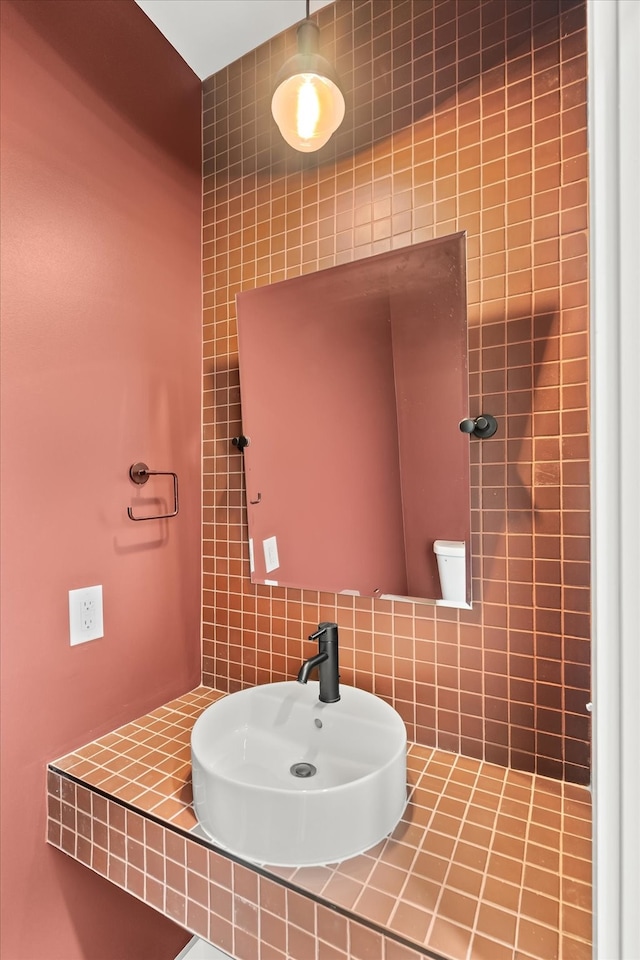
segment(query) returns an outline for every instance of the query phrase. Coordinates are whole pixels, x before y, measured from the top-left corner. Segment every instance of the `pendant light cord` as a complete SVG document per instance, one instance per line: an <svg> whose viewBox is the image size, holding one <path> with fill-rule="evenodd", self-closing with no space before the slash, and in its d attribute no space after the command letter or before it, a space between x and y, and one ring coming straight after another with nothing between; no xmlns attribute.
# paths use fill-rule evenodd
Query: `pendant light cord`
<svg viewBox="0 0 640 960"><path fill-rule="evenodd" d="M310 0L306 0L306 19L309 19L310 15Z"/></svg>

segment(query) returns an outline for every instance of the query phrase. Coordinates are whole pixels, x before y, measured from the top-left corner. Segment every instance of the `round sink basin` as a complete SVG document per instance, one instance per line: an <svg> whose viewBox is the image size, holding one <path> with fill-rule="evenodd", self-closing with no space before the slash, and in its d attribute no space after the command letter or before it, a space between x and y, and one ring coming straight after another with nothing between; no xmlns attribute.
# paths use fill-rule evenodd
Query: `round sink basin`
<svg viewBox="0 0 640 960"><path fill-rule="evenodd" d="M207 708L194 724L191 741L195 814L207 835L217 844L248 860L282 866L316 865L336 862L367 850L392 831L401 817L406 804L406 729L398 713L384 701L368 692L341 684L339 703L325 704L318 700L318 683L290 681L253 687L224 697Z"/></svg>

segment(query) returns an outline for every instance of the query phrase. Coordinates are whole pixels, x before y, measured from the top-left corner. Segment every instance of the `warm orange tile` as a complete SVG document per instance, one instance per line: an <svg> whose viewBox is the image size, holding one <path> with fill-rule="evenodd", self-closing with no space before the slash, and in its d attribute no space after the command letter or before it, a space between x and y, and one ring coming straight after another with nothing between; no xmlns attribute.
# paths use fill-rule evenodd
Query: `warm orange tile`
<svg viewBox="0 0 640 960"><path fill-rule="evenodd" d="M373 920L383 925L387 924L394 910L397 901L395 896L380 892L380 891L367 887L360 894L356 900L354 906L356 914L369 920Z"/></svg>
<svg viewBox="0 0 640 960"><path fill-rule="evenodd" d="M518 918L516 912L509 912L496 906L483 902L479 907L477 918L477 930L486 937L508 944L514 944Z"/></svg>
<svg viewBox="0 0 640 960"><path fill-rule="evenodd" d="M451 956L466 956L469 943L471 939L471 931L459 926L447 919L435 916L428 940L429 949Z"/></svg>
<svg viewBox="0 0 640 960"><path fill-rule="evenodd" d="M473 935L471 943L471 956L476 960L513 960L513 947L501 944L477 931Z"/></svg>
<svg viewBox="0 0 640 960"><path fill-rule="evenodd" d="M421 944L425 942L433 919L433 914L429 911L403 902L399 902L388 924L389 929L394 930L414 942Z"/></svg>
<svg viewBox="0 0 640 960"><path fill-rule="evenodd" d="M458 926L472 929L478 905L476 899L446 887L442 891L437 907L437 918L444 918L453 922Z"/></svg>
<svg viewBox="0 0 640 960"><path fill-rule="evenodd" d="M554 960L559 957L559 937L557 931L529 920L523 917L519 920L516 946L519 951L534 957L547 958Z"/></svg>

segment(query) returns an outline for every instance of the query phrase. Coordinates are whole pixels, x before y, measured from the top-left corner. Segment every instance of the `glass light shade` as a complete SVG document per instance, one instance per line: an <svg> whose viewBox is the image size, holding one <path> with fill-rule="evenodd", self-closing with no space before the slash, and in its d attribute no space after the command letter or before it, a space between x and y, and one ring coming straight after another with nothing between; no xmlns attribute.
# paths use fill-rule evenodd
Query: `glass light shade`
<svg viewBox="0 0 640 960"><path fill-rule="evenodd" d="M293 75L284 80L275 90L272 100L272 113L284 139L297 150L304 152L313 152L325 145L331 136L340 126L345 114L345 100L339 88L329 77L307 72Z"/></svg>
<svg viewBox="0 0 640 960"><path fill-rule="evenodd" d="M272 114L285 141L296 150L303 152L313 152L323 147L340 125L345 115L345 102L337 74L331 63L319 54L319 27L308 17L299 24L297 32L297 53L284 64L276 76L272 101Z"/></svg>

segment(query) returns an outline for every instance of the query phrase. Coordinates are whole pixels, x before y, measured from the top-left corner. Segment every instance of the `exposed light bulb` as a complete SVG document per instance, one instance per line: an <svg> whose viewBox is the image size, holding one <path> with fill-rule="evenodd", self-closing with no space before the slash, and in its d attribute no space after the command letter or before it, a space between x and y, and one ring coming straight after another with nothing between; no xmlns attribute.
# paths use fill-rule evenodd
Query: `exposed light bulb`
<svg viewBox="0 0 640 960"><path fill-rule="evenodd" d="M338 87L330 80L323 76L307 73L295 75L282 82L274 94L272 102L272 112L282 135L289 144L301 152L313 152L324 146L341 123L345 112L344 98Z"/></svg>
<svg viewBox="0 0 640 960"><path fill-rule="evenodd" d="M345 102L336 72L332 65L317 53L319 29L313 21L305 19L298 28L298 53L284 64L276 78L271 107L273 116L285 141L297 150L304 152L316 151L325 145L341 124L345 114Z"/></svg>
<svg viewBox="0 0 640 960"><path fill-rule="evenodd" d="M304 140L310 140L316 132L320 115L320 101L316 90L311 78L307 76L299 88L296 115L296 123L298 136Z"/></svg>

